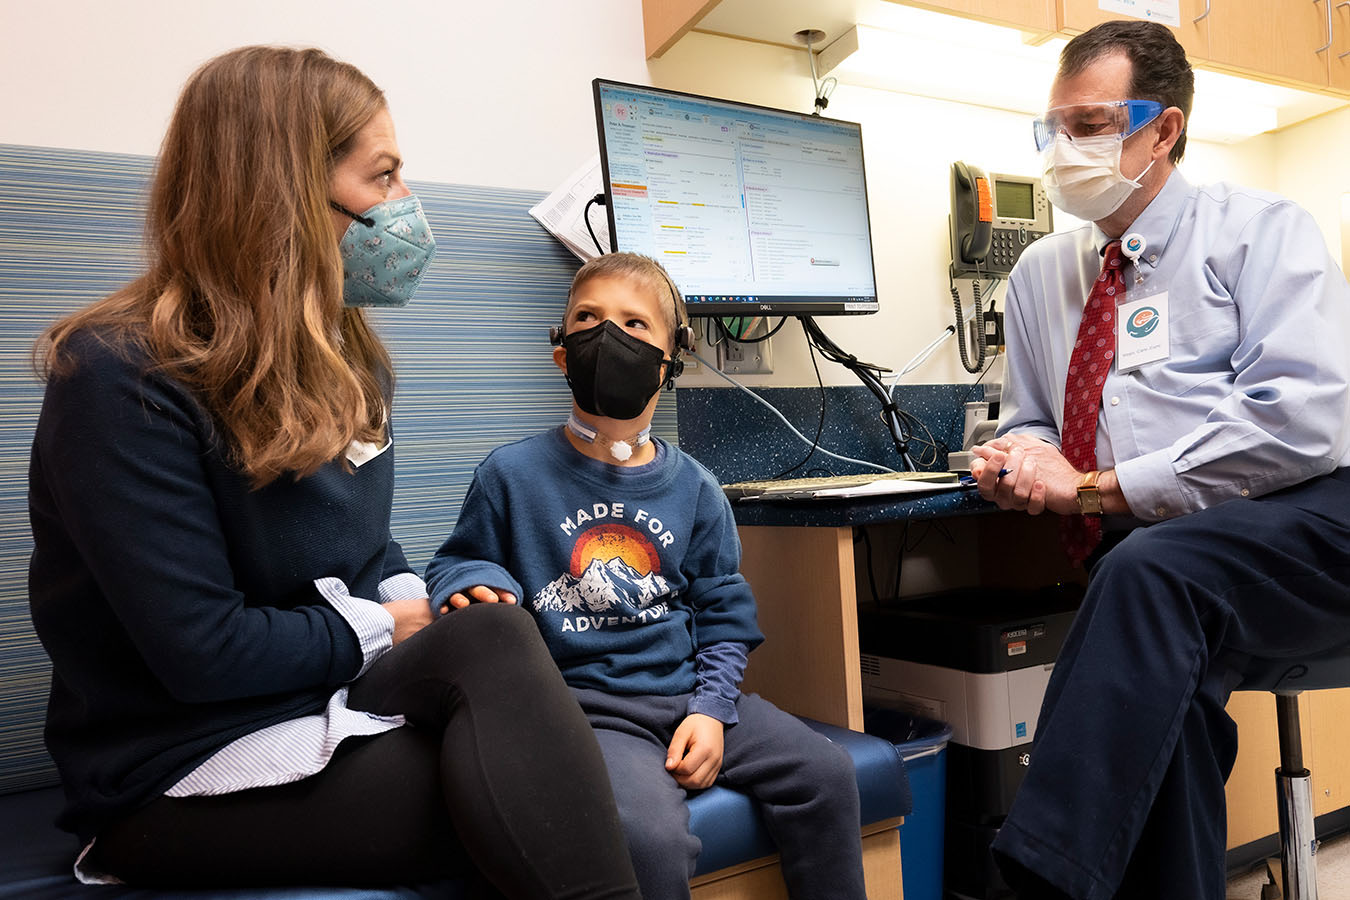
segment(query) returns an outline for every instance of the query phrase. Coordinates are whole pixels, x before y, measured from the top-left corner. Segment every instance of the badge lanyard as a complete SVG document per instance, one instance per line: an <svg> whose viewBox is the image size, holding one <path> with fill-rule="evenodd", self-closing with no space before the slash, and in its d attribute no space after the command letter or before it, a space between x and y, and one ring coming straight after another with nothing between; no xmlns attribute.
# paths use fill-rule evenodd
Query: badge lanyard
<svg viewBox="0 0 1350 900"><path fill-rule="evenodd" d="M1170 355L1169 312L1167 291L1149 294L1147 288L1140 290L1146 279L1138 261L1147 245L1142 235L1131 233L1122 238L1122 253L1134 267L1134 285L1127 285L1124 302L1116 307L1116 368L1119 373L1127 373L1147 364L1167 359Z"/></svg>

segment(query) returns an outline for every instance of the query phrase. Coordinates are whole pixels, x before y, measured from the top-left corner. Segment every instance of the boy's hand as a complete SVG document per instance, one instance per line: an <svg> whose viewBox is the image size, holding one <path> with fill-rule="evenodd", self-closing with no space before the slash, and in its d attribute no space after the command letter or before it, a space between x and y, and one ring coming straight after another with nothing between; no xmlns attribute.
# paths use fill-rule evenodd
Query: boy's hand
<svg viewBox="0 0 1350 900"><path fill-rule="evenodd" d="M478 585L463 592L452 595L448 603L441 606L440 610L442 614L448 613L452 608L459 609L466 607L473 602L516 604L518 598L512 593L502 589Z"/></svg>
<svg viewBox="0 0 1350 900"><path fill-rule="evenodd" d="M687 716L677 728L669 747L666 768L680 785L687 789L703 789L711 786L721 769L723 757L724 727L723 723L707 715L695 713Z"/></svg>

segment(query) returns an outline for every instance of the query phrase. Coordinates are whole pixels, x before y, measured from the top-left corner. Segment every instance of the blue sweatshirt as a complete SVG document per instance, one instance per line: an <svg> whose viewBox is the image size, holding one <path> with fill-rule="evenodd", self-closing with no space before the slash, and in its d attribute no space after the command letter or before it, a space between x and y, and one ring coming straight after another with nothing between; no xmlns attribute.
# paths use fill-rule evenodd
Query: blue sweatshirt
<svg viewBox="0 0 1350 900"><path fill-rule="evenodd" d="M426 580L435 610L454 594L480 584L512 591L533 615L568 684L622 694L674 695L696 691L704 660L695 661L702 650L723 658L729 642L755 647L763 638L756 625L753 595L739 571L740 547L729 503L713 475L688 455L656 438L657 459L643 466L622 467L594 460L576 451L560 428L494 450L476 470L455 529L427 567ZM734 723L734 712L715 702L700 709L697 695L689 708Z"/></svg>

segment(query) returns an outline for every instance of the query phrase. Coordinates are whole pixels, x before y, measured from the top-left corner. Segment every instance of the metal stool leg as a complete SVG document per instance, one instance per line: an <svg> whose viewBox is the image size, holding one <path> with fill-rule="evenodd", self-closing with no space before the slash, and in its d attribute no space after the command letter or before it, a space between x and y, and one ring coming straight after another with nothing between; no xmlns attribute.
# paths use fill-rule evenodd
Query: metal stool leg
<svg viewBox="0 0 1350 900"><path fill-rule="evenodd" d="M1315 855L1316 841L1309 771L1303 766L1299 717L1298 692L1290 694L1276 693L1280 755L1280 767L1276 770L1277 796L1281 850L1280 881L1286 900L1317 900ZM1263 890L1263 900L1269 900L1274 893L1276 877L1272 866L1271 881Z"/></svg>

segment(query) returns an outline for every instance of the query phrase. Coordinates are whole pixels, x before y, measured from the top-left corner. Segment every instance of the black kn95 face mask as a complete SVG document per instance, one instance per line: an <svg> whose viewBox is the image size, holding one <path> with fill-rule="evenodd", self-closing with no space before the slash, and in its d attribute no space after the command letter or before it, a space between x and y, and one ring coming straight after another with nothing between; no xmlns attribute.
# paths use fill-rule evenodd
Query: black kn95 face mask
<svg viewBox="0 0 1350 900"><path fill-rule="evenodd" d="M599 325L570 333L561 341L566 353L567 379L578 407L588 414L622 420L633 419L640 415L666 378L666 369L671 363L660 348L634 337L609 320Z"/></svg>

